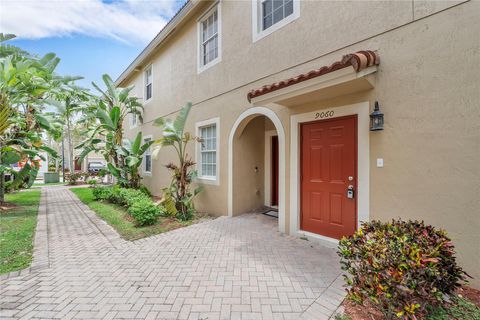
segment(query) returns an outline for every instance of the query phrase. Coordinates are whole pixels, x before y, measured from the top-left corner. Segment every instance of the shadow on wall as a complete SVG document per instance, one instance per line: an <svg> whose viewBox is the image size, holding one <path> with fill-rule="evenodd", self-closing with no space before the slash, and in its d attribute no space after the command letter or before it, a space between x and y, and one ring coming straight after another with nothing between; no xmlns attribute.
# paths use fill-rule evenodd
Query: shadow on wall
<svg viewBox="0 0 480 320"><path fill-rule="evenodd" d="M271 166L265 163L265 152L272 152L265 149L265 137L266 131L276 130L273 124L267 117L260 115L255 115L245 119L238 127L233 140L233 216L247 212L251 212L263 206L265 198L265 190L266 186L269 182L265 180L265 170Z"/></svg>

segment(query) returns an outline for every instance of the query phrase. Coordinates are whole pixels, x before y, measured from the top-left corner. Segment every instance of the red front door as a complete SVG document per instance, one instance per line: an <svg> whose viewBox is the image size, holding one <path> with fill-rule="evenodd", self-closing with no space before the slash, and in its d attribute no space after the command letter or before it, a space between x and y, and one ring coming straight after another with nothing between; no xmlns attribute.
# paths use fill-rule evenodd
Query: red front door
<svg viewBox="0 0 480 320"><path fill-rule="evenodd" d="M278 141L278 136L272 136L271 141L272 150L271 151L271 160L272 158L271 168L272 172L271 173L271 206L278 206L278 174L279 170L278 163L278 158L279 154L278 152L279 148Z"/></svg>
<svg viewBox="0 0 480 320"><path fill-rule="evenodd" d="M301 130L301 226L303 230L338 239L345 235L352 235L356 228L356 189L357 171L356 132L357 120L356 116L344 117L302 124ZM349 188L353 189L353 197L346 195Z"/></svg>

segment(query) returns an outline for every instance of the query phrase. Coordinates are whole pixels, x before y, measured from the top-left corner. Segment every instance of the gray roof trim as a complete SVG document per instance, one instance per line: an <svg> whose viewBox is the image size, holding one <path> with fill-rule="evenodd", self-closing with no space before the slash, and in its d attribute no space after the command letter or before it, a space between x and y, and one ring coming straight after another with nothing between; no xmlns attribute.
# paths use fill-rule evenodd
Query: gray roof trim
<svg viewBox="0 0 480 320"><path fill-rule="evenodd" d="M142 51L130 64L120 75L115 81L115 85L118 86L125 80L134 72L136 68L142 65L145 61L164 41L188 15L199 3L201 1L188 0L177 12L158 34L155 37Z"/></svg>

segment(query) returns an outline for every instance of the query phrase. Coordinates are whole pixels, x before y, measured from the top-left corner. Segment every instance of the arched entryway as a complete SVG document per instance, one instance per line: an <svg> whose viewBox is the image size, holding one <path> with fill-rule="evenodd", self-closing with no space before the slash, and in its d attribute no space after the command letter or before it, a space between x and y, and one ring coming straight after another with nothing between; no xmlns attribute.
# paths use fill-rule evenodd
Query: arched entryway
<svg viewBox="0 0 480 320"><path fill-rule="evenodd" d="M249 183L253 185L254 179L265 179L266 175L263 171L269 166L264 164L266 158L264 152L270 152L270 150L265 150L266 131L275 132L278 140L278 213L278 227L280 232L286 232L285 219L285 132L278 116L270 109L263 107L254 107L247 110L240 115L235 122L229 134L228 151L228 215L231 217L241 212L246 208L255 206L259 200L263 202L265 195L265 185L260 183L262 190L256 190L255 185L252 189L248 189ZM234 197L235 187L237 192L247 192L247 195L242 194L242 199L241 206L236 202ZM256 199L254 195L249 193L257 193L259 199ZM256 162L261 163L257 166ZM244 161L247 163L240 163Z"/></svg>

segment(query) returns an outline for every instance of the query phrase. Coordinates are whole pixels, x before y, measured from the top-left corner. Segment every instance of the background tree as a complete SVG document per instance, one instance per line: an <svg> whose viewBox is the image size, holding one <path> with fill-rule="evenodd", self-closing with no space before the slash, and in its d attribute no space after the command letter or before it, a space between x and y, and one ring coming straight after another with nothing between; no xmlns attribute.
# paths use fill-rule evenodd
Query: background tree
<svg viewBox="0 0 480 320"><path fill-rule="evenodd" d="M74 144L73 137L77 131L75 130L77 126L75 120L75 116L83 112L88 107L92 97L88 92L88 90L77 86L72 82L64 85L61 91L57 94L56 99L48 102L56 108L56 112L58 116L63 122L65 127L62 131L62 141L66 138L67 142L68 160L68 166L71 172L73 172L75 167L74 150Z"/></svg>
<svg viewBox="0 0 480 320"><path fill-rule="evenodd" d="M33 182L38 171L38 160L46 160L40 152L46 152L55 157L56 153L44 143L44 136L47 132L53 136L59 136L59 120L55 117L46 113L46 100L53 99L63 90L63 86L80 78L70 77L62 77L54 73L60 60L55 54L49 53L42 57L38 57L5 42L16 36L0 34L0 112L3 116L8 115L3 121L0 139L0 202L4 202L4 192L5 188L4 177L5 172L11 172L14 176L14 180L10 183L10 187L17 188L23 185L30 186ZM19 172L12 171L11 164L20 162L24 165Z"/></svg>

